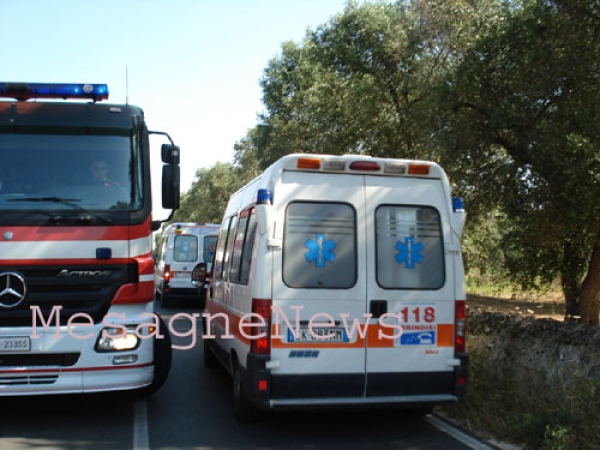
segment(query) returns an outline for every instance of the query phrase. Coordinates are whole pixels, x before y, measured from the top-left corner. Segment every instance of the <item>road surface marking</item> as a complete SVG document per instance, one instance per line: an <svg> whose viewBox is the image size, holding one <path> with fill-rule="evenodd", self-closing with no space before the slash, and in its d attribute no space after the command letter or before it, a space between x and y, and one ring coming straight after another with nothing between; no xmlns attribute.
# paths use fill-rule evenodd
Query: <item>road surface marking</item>
<svg viewBox="0 0 600 450"><path fill-rule="evenodd" d="M475 450L492 450L497 447L492 447L465 433L454 427L445 421L433 415L427 415L423 419L440 430L446 433L455 439Z"/></svg>
<svg viewBox="0 0 600 450"><path fill-rule="evenodd" d="M136 397L134 404L133 436L133 450L149 450L148 422L147 403L146 398L140 397Z"/></svg>

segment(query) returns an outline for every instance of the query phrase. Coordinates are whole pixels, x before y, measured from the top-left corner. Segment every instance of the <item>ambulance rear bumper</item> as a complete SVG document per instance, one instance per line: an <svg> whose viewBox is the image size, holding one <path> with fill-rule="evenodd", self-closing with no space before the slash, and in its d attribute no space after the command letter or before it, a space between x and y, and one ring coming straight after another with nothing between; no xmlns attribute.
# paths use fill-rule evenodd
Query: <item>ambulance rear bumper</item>
<svg viewBox="0 0 600 450"><path fill-rule="evenodd" d="M322 407L342 408L351 407L378 407L423 408L445 403L455 403L460 401L466 389L468 374L468 356L459 354L460 364L445 371L411 372L355 373L314 374L275 374L264 367L264 360L252 356L247 359L253 369L244 373L249 376L247 390L254 403L260 408L265 410ZM251 388L259 385L260 380L267 380L268 389L261 391Z"/></svg>
<svg viewBox="0 0 600 450"><path fill-rule="evenodd" d="M415 407L431 406L443 403L453 403L459 401L458 397L448 394L441 395L401 396L375 397L351 397L292 399L274 399L270 401L270 409L296 409L318 407L330 407L337 408L350 407L354 408L367 407L401 406L406 408Z"/></svg>

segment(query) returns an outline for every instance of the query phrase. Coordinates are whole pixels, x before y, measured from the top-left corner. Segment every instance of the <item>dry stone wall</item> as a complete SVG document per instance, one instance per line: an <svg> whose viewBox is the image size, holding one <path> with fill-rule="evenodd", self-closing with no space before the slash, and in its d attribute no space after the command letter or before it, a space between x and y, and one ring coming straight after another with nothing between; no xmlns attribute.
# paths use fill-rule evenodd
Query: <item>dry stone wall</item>
<svg viewBox="0 0 600 450"><path fill-rule="evenodd" d="M600 327L582 324L561 322L551 319L537 319L531 316L511 315L495 312L470 310L468 320L470 340L475 345L486 345L489 357L503 365L511 367L517 378L529 377L532 373L545 374L547 385L568 387L581 379L600 381Z"/></svg>

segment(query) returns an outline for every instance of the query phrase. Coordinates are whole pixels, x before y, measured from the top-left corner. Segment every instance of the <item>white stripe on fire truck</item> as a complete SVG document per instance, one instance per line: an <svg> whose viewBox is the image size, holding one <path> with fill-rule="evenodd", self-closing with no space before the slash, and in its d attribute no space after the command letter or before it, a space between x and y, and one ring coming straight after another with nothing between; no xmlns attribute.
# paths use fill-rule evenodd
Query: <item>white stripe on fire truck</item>
<svg viewBox="0 0 600 450"><path fill-rule="evenodd" d="M74 241L30 241L8 242L0 242L0 260L20 260L43 259L69 259L96 258L96 249L101 248L110 248L112 251L112 258L126 258L138 256L146 254L151 251L151 240L147 237L127 241L129 240L98 240L86 241L82 240Z"/></svg>

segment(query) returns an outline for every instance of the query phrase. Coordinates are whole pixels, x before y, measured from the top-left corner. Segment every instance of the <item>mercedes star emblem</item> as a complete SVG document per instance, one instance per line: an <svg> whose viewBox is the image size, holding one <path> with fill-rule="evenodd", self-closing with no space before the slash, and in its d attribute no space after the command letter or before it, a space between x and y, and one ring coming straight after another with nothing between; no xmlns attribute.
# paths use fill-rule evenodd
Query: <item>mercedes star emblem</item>
<svg viewBox="0 0 600 450"><path fill-rule="evenodd" d="M0 307L8 309L17 307L24 301L26 294L26 287L24 277L18 273L14 272L2 272L0 275Z"/></svg>

